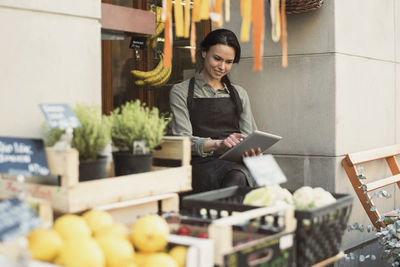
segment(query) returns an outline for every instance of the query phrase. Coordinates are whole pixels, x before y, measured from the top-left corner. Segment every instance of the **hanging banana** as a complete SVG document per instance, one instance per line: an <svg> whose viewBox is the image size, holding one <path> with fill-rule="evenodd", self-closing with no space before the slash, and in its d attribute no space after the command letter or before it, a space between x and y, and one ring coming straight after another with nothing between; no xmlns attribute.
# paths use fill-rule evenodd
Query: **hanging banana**
<svg viewBox="0 0 400 267"><path fill-rule="evenodd" d="M162 70L163 66L163 58L161 55L159 63L157 65L153 70L149 71L132 70L131 73L138 78L142 79L146 79L155 75L156 75Z"/></svg>
<svg viewBox="0 0 400 267"><path fill-rule="evenodd" d="M169 80L172 70L172 68L170 67L168 67L168 71L164 78L163 77L160 81L156 82L155 82L151 84L150 85L154 87L158 87L163 85Z"/></svg>
<svg viewBox="0 0 400 267"><path fill-rule="evenodd" d="M157 45L157 41L158 37L163 31L165 27L165 24L163 20L162 22L162 15L161 17L162 11L162 7L156 6L151 8L156 11L156 22L157 24L155 34L148 37L146 41L147 46L150 47L150 46L154 49L155 49Z"/></svg>
<svg viewBox="0 0 400 267"><path fill-rule="evenodd" d="M155 75L144 80L144 81L146 84L150 84L155 83L161 80L166 76L168 72L171 67L164 67L160 72Z"/></svg>

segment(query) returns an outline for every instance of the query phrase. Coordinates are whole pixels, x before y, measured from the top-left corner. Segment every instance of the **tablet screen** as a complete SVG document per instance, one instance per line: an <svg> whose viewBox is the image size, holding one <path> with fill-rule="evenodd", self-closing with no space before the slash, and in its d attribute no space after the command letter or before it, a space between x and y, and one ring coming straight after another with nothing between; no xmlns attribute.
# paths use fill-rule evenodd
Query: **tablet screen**
<svg viewBox="0 0 400 267"><path fill-rule="evenodd" d="M231 161L238 162L242 161L242 156L244 152L249 151L253 148L255 151L259 146L262 152L263 152L280 140L283 137L272 134L256 130L245 138L245 139L235 146L231 148L219 157L219 159L227 160Z"/></svg>

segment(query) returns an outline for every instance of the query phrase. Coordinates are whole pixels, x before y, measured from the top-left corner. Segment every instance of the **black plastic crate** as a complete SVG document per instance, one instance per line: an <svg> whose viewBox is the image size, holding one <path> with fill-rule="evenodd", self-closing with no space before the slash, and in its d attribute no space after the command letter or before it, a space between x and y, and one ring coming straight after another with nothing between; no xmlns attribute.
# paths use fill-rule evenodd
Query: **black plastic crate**
<svg viewBox="0 0 400 267"><path fill-rule="evenodd" d="M297 220L296 239L296 260L297 266L309 266L316 263L333 256L339 253L343 234L347 226L347 224L352 208L353 196L346 194L339 194L331 193L336 198L336 202L320 208L316 208L309 211L295 211L295 216ZM182 212L191 216L214 218L219 218L226 213L230 215L233 212L240 212L257 208L256 206L244 205L242 203L246 194L255 188L235 186L187 196L182 199L181 208Z"/></svg>

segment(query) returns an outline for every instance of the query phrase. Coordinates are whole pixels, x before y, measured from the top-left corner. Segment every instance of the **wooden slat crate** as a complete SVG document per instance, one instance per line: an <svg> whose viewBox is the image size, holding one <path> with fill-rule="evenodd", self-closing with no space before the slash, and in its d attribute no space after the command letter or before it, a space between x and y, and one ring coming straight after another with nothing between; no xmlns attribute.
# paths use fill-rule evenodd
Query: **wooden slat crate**
<svg viewBox="0 0 400 267"><path fill-rule="evenodd" d="M84 182L79 182L78 173L78 154L72 150L65 153L56 153L50 149L46 151L49 158L49 167L51 174L61 175L61 186L57 186L26 183L22 184L13 180L0 179L0 196L7 197L23 190L31 196L37 198L45 199L50 201L54 210L63 213L77 213L101 205L110 204L155 195L177 192L182 192L191 190L191 170L190 159L191 155L190 140L188 137L177 137L167 136L163 138L162 149L155 152L154 158L173 160L180 160L180 166L176 167L155 167L153 171L142 173L95 180Z"/></svg>

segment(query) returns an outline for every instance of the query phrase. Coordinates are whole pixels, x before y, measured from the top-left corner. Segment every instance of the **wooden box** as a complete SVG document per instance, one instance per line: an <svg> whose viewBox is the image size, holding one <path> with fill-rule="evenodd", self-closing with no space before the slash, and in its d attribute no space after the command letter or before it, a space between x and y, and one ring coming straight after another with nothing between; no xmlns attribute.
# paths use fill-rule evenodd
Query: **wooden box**
<svg viewBox="0 0 400 267"><path fill-rule="evenodd" d="M163 138L162 149L155 152L154 159L175 160L181 161L178 167L160 167L154 166L153 171L142 173L108 178L83 182L79 182L78 173L78 153L73 149L63 153L57 153L49 148L47 151L50 173L61 176L61 186L57 186L28 183L20 183L14 180L0 178L0 196L5 197L13 195L21 190L23 190L32 197L50 200L53 210L63 213L77 213L98 206L155 195L177 192L182 192L191 190L191 169L190 160L191 156L190 139L187 137L177 137L167 136Z"/></svg>

